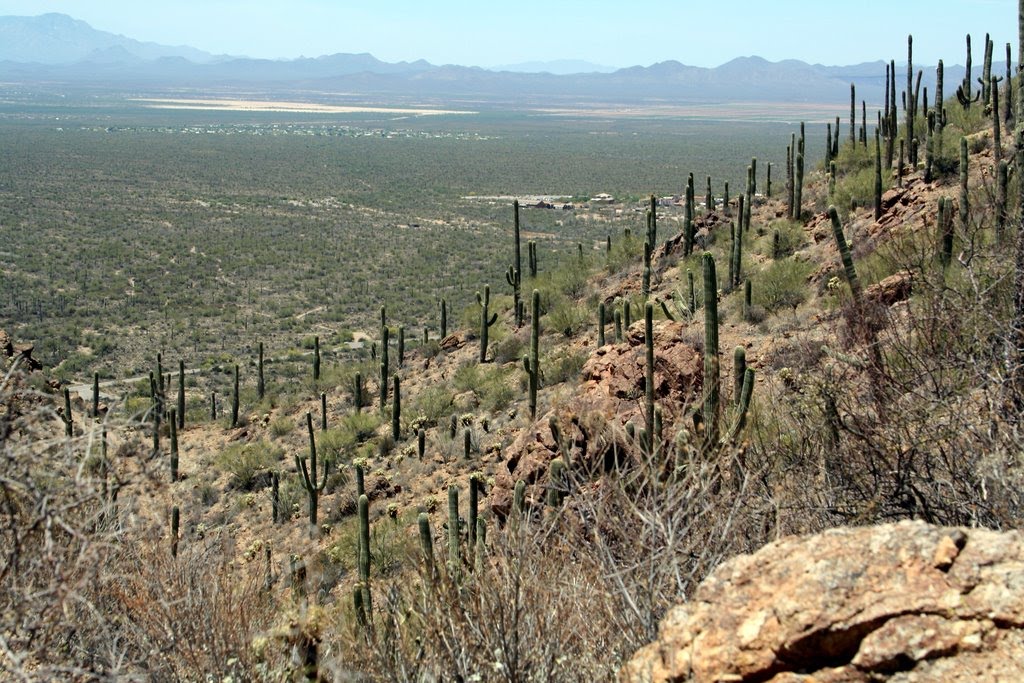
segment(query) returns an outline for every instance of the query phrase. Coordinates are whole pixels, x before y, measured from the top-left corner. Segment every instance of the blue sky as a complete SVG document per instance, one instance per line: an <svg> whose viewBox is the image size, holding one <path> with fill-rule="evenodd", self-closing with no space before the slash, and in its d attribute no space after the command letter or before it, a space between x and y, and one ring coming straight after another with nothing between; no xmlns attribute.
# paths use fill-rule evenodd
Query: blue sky
<svg viewBox="0 0 1024 683"><path fill-rule="evenodd" d="M774 61L788 58L833 65L885 59L905 61L907 32L915 35L915 63L964 62L964 34L973 34L975 63L980 65L983 34L992 32L998 60L1004 53L1004 43L1012 42L1016 59L1016 0L870 0L844 1L736 0L640 0L611 2L604 0L522 0L512 3L388 0L379 3L341 0L0 0L0 15L33 15L48 12L63 12L101 29L141 40L196 47L210 52L273 58L289 58L345 52L369 52L386 62L422 58L431 62L486 66L536 60L577 59L618 67L674 59L690 65L716 66L736 56L758 55Z"/></svg>

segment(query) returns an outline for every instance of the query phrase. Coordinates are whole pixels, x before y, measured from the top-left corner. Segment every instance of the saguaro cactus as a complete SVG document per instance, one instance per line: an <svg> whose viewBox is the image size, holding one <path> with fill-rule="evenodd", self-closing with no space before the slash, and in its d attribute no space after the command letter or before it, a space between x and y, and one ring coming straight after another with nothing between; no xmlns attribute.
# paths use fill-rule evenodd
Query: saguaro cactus
<svg viewBox="0 0 1024 683"><path fill-rule="evenodd" d="M319 337L315 335L314 339L313 370L313 381L319 381L320 377L321 363L321 359Z"/></svg>
<svg viewBox="0 0 1024 683"><path fill-rule="evenodd" d="M828 211L832 224L834 236L841 258L844 268L845 274L855 301L859 304L862 299L862 291L855 267L852 258L850 250L845 238L837 210L834 206L830 206Z"/></svg>
<svg viewBox="0 0 1024 683"><path fill-rule="evenodd" d="M457 581L460 575L461 565L459 535L459 516L458 487L454 484L449 486L448 493L448 534L449 556L449 571L452 577Z"/></svg>
<svg viewBox="0 0 1024 683"><path fill-rule="evenodd" d="M996 202L996 233L997 241L1002 241L1004 237L1008 221L1007 203L1008 191L1008 164L1006 160L1000 160L997 165Z"/></svg>
<svg viewBox="0 0 1024 683"><path fill-rule="evenodd" d="M605 329L606 315L605 304L603 301L599 303L598 310L598 346L599 348L604 346L606 341L605 338Z"/></svg>
<svg viewBox="0 0 1024 683"><path fill-rule="evenodd" d="M549 465L549 478L547 500L548 507L555 508L560 507L565 495L565 462L560 458L554 458Z"/></svg>
<svg viewBox="0 0 1024 683"><path fill-rule="evenodd" d="M719 434L719 404L720 368L718 337L717 278L714 258L709 252L705 252L702 258L704 281L704 305L705 327L704 362L704 415L706 441L709 445L717 442Z"/></svg>
<svg viewBox="0 0 1024 683"><path fill-rule="evenodd" d="M379 403L380 410L383 412L387 404L388 392L389 362L389 330L387 326L382 326L381 356L379 386L380 390Z"/></svg>
<svg viewBox="0 0 1024 683"><path fill-rule="evenodd" d="M447 335L447 303L445 299L441 299L440 306L440 333L442 341Z"/></svg>
<svg viewBox="0 0 1024 683"><path fill-rule="evenodd" d="M176 482L179 477L179 456L178 445L177 422L175 418L176 409L171 409L169 424L170 430L170 457L171 483Z"/></svg>
<svg viewBox="0 0 1024 683"><path fill-rule="evenodd" d="M515 322L517 329L522 325L522 310L520 305L521 295L521 275L522 271L521 264L520 219L519 212L519 204L518 200L514 200L513 204L514 222L514 260L507 273L506 278L513 290Z"/></svg>
<svg viewBox="0 0 1024 683"><path fill-rule="evenodd" d="M180 520L180 510L178 506L173 506L171 513L171 553L172 557L176 557L178 552Z"/></svg>
<svg viewBox="0 0 1024 683"><path fill-rule="evenodd" d="M745 348L742 346L736 346L734 352L733 375L733 403L739 405L743 381L746 369L746 359Z"/></svg>
<svg viewBox="0 0 1024 683"><path fill-rule="evenodd" d="M528 402L531 420L536 418L537 398L537 393L539 378L539 329L540 307L540 292L535 289L532 296L531 331L530 355L523 357L524 368L528 375L529 397Z"/></svg>
<svg viewBox="0 0 1024 683"><path fill-rule="evenodd" d="M653 324L653 305L650 301L645 306L645 383L645 419L646 441L644 447L648 454L653 454L654 434L654 372L655 366Z"/></svg>
<svg viewBox="0 0 1024 683"><path fill-rule="evenodd" d="M419 537L421 549L426 575L433 580L435 569L432 536L430 525L429 516L424 512L418 514L418 521Z"/></svg>
<svg viewBox="0 0 1024 683"><path fill-rule="evenodd" d="M401 397L400 392L400 381L399 377L396 373L393 377L393 402L391 419L392 427L392 439L397 442L400 438Z"/></svg>
<svg viewBox="0 0 1024 683"><path fill-rule="evenodd" d="M234 370L234 376L232 400L231 413L231 427L236 428L239 423L239 411L240 407L239 388L239 366L235 363Z"/></svg>
<svg viewBox="0 0 1024 683"><path fill-rule="evenodd" d="M94 372L93 378L92 401L92 417L98 417L99 413L99 372Z"/></svg>
<svg viewBox="0 0 1024 683"><path fill-rule="evenodd" d="M480 291L476 293L477 302L481 309L480 340L480 348L479 363L485 363L489 337L489 328L495 324L497 320L497 313L489 314L489 302L490 292L489 285L485 285L484 289L484 293L481 297Z"/></svg>
<svg viewBox="0 0 1024 683"><path fill-rule="evenodd" d="M316 445L311 413L307 412L306 419L310 445L310 454L308 467L305 459L296 454L295 459L296 467L300 474L302 483L307 492L309 508L309 519L312 530L315 532L317 525L319 495L325 488L329 472L329 462L325 460L322 473L318 473L318 467Z"/></svg>
<svg viewBox="0 0 1024 683"><path fill-rule="evenodd" d="M937 219L939 236L939 259L940 263L945 270L951 263L954 239L954 234L952 218L952 201L946 197L940 197L938 201L938 215Z"/></svg>
<svg viewBox="0 0 1024 683"><path fill-rule="evenodd" d="M369 526L368 497L363 494L359 496L357 507L359 522L358 558L359 584L358 590L361 595L363 611L368 614L372 614L372 606L370 588L370 576L371 556L369 548Z"/></svg>
<svg viewBox="0 0 1024 683"><path fill-rule="evenodd" d="M353 379L353 404L357 413L359 413L364 404L363 385L363 380L361 372L357 372Z"/></svg>
<svg viewBox="0 0 1024 683"><path fill-rule="evenodd" d="M397 350L398 354L398 367L400 368L404 367L405 345L405 327L400 325L398 328L398 346Z"/></svg>
<svg viewBox="0 0 1024 683"><path fill-rule="evenodd" d="M257 395L259 401L263 401L265 397L264 359L264 346L261 341L258 346L257 384Z"/></svg>
<svg viewBox="0 0 1024 683"><path fill-rule="evenodd" d="M961 137L960 142L960 186L959 209L959 218L960 228L963 234L967 234L968 228L970 206L969 206L968 183L968 147L966 137Z"/></svg>
<svg viewBox="0 0 1024 683"><path fill-rule="evenodd" d="M73 427L73 418L71 409L71 405L69 389L65 387L63 390L64 406L64 414L63 418L65 425L65 432L67 437L69 438L73 437L74 432Z"/></svg>
<svg viewBox="0 0 1024 683"><path fill-rule="evenodd" d="M874 218L876 221L880 219L882 214L882 176L881 153L880 131L876 127L875 134L875 160L874 193Z"/></svg>

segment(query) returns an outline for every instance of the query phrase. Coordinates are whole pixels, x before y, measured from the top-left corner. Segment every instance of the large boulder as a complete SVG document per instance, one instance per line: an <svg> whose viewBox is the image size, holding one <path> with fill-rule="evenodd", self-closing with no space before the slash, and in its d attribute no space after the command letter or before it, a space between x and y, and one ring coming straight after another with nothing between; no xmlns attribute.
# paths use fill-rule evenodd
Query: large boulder
<svg viewBox="0 0 1024 683"><path fill-rule="evenodd" d="M1024 545L1020 532L941 528L918 521L870 527L836 529L812 536L787 538L724 563L699 586L689 603L672 608L661 624L659 639L636 653L619 674L622 682L736 681L829 683L871 681L1024 681Z"/></svg>

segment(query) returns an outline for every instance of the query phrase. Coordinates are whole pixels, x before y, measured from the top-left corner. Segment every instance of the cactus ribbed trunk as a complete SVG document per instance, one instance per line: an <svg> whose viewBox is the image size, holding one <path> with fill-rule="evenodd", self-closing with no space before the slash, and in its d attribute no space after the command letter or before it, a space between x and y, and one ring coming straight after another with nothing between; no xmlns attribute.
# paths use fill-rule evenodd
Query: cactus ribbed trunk
<svg viewBox="0 0 1024 683"><path fill-rule="evenodd" d="M644 446L648 454L653 454L654 424L654 373L655 363L653 329L653 304L649 301L645 306L645 418L646 442Z"/></svg>
<svg viewBox="0 0 1024 683"><path fill-rule="evenodd" d="M718 336L717 279L714 257L706 251L703 256L705 336L704 351L704 376L703 380L704 398L704 410L703 414L705 425L706 443L711 446L717 442L719 435L719 422L720 366Z"/></svg>

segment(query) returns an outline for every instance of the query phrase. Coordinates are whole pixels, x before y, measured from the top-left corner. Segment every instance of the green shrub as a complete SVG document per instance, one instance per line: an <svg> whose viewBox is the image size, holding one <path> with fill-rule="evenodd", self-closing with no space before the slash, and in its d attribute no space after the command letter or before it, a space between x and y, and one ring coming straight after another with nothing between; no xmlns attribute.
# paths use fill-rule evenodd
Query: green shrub
<svg viewBox="0 0 1024 683"><path fill-rule="evenodd" d="M567 299L560 299L555 304L547 316L545 322L550 328L559 332L568 337L572 337L586 327L591 321L591 317L596 316L596 312L592 313L586 306Z"/></svg>
<svg viewBox="0 0 1024 683"><path fill-rule="evenodd" d="M351 413L341 418L338 425L319 434L317 438L318 454L334 463L340 462L346 459L345 455L350 453L358 445L372 438L381 423L381 418L379 414L373 411L365 411L357 413Z"/></svg>
<svg viewBox="0 0 1024 683"><path fill-rule="evenodd" d="M784 307L796 308L799 304L805 301L811 288L806 279L814 268L810 263L790 258L772 262L753 278L753 303L762 307L770 313Z"/></svg>
<svg viewBox="0 0 1024 683"><path fill-rule="evenodd" d="M216 459L216 464L222 471L229 472L232 476L232 486L246 491L250 490L261 481L260 474L275 467L283 454L283 449L264 440L254 442L232 444L219 454Z"/></svg>
<svg viewBox="0 0 1024 683"><path fill-rule="evenodd" d="M419 392L411 402L409 410L403 410L403 414L407 414L416 418L425 418L426 426L435 426L440 419L450 414L453 396L451 391L445 386L434 385L426 388Z"/></svg>
<svg viewBox="0 0 1024 683"><path fill-rule="evenodd" d="M278 438L287 435L294 429L295 425L293 420L285 416L280 416L275 418L270 422L269 427L272 436Z"/></svg>
<svg viewBox="0 0 1024 683"><path fill-rule="evenodd" d="M578 379L588 356L585 352L568 349L559 351L543 358L540 363L543 376L542 386L550 386L572 380Z"/></svg>

